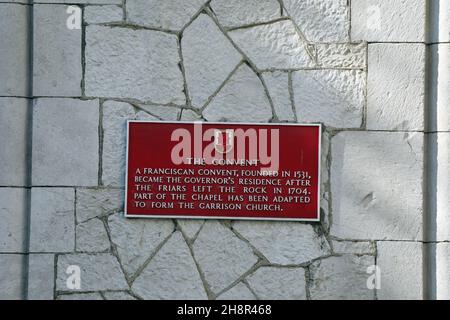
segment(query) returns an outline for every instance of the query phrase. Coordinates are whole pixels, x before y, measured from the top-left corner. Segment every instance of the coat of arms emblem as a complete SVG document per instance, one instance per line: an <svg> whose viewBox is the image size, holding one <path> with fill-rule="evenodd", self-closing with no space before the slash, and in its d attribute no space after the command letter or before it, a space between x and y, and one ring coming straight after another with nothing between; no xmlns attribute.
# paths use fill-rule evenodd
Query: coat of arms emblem
<svg viewBox="0 0 450 320"><path fill-rule="evenodd" d="M234 145L234 130L232 129L224 129L226 130L215 129L214 134L214 145L216 152L223 154L225 154L229 152L233 149Z"/></svg>

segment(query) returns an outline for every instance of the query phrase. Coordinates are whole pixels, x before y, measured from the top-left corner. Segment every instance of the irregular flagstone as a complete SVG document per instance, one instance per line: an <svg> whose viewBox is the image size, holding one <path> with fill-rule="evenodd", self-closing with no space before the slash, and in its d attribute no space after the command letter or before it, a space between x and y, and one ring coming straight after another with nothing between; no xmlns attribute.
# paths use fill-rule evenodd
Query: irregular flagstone
<svg viewBox="0 0 450 320"><path fill-rule="evenodd" d="M183 238L181 232L175 232L171 237L152 259L146 267L136 279L132 286L132 291L139 296L145 299L178 299L182 300L189 299L208 299L196 266L188 247Z"/></svg>
<svg viewBox="0 0 450 320"><path fill-rule="evenodd" d="M123 267L127 274L131 277L137 271L154 252L157 247L173 232L174 226L172 220L158 220L128 219L124 217L122 213L118 213L108 217L108 223L111 235L111 242L116 245L117 251Z"/></svg>
<svg viewBox="0 0 450 320"><path fill-rule="evenodd" d="M201 121L202 119L201 115L189 109L183 109L182 111L180 120L183 121Z"/></svg>
<svg viewBox="0 0 450 320"><path fill-rule="evenodd" d="M305 36L308 41L313 42L344 42L349 40L349 31L350 27L349 14L349 8L347 0L283 0L285 8L294 21Z"/></svg>
<svg viewBox="0 0 450 320"><path fill-rule="evenodd" d="M127 120L157 120L159 119L143 111L136 112L135 108L128 103L109 100L103 103L103 145L102 162L103 166L102 179L103 183L107 186L123 186L125 177L126 147L126 126Z"/></svg>
<svg viewBox="0 0 450 320"><path fill-rule="evenodd" d="M374 255L375 253L375 249L374 245L370 242L365 241L361 242L351 241L332 241L333 247L333 251L338 254L359 254Z"/></svg>
<svg viewBox="0 0 450 320"><path fill-rule="evenodd" d="M311 283L310 288L311 299L316 300L329 299L348 300L370 300L374 299L374 290L367 289L367 281L370 274L367 273L367 268L375 264L374 257L368 256L345 255L338 257L331 257L317 261L311 265L310 270Z"/></svg>
<svg viewBox="0 0 450 320"><path fill-rule="evenodd" d="M245 238L272 263L285 265L296 264L301 264L320 257L330 254L330 249L328 244L325 239L318 236L314 231L312 226L308 224L303 224L286 222L248 221L236 221L233 225L234 229Z"/></svg>
<svg viewBox="0 0 450 320"><path fill-rule="evenodd" d="M246 64L242 64L219 92L208 105L205 109L203 113L204 118L208 121L239 121L266 122L272 118L272 110L268 99L261 81L253 71Z"/></svg>
<svg viewBox="0 0 450 320"><path fill-rule="evenodd" d="M337 44L333 43L319 44L316 45L317 51L317 55L318 63L321 67L326 68L365 68L367 65L367 43L364 42L360 43L353 43Z"/></svg>
<svg viewBox="0 0 450 320"><path fill-rule="evenodd" d="M135 24L152 28L158 28L176 31L181 30L200 9L207 0L166 0L162 1L158 0L128 0L126 3L127 21Z"/></svg>
<svg viewBox="0 0 450 320"><path fill-rule="evenodd" d="M86 58L85 91L87 96L118 98L131 98L163 104L169 103L184 104L185 99L182 73L178 65L180 61L177 36L162 32L148 30L91 25L86 27Z"/></svg>
<svg viewBox="0 0 450 320"><path fill-rule="evenodd" d="M76 290L67 287L67 281L70 275L66 273L69 266L78 266L80 270L81 287L79 291L121 290L128 290L128 286L118 261L112 254L107 253L89 254L81 253L79 254L68 254L59 256L57 263L57 270L56 289L62 291L67 291Z"/></svg>
<svg viewBox="0 0 450 320"><path fill-rule="evenodd" d="M297 32L293 23L288 20L282 20L274 23L256 26L249 28L233 30L228 33L237 46L243 50L243 51L257 67L259 69L287 69L308 67L312 67L314 64L306 49L306 45L302 40Z"/></svg>
<svg viewBox="0 0 450 320"><path fill-rule="evenodd" d="M213 11L216 15L221 25L225 27L235 27L252 24L266 22L280 17L281 15L279 2L276 0L248 0L244 1L240 0L213 0L210 5Z"/></svg>
<svg viewBox="0 0 450 320"><path fill-rule="evenodd" d="M86 252L100 252L108 250L110 248L110 244L108 236L105 228L103 222L95 218L85 222L77 225L76 230L76 250Z"/></svg>
<svg viewBox="0 0 450 320"><path fill-rule="evenodd" d="M124 194L124 190L120 189L76 189L76 212L77 222L80 223L95 217L104 215L111 212L123 210Z"/></svg>
<svg viewBox="0 0 450 320"><path fill-rule="evenodd" d="M199 108L203 106L207 100L220 86L226 79L241 60L241 56L209 16L202 14L184 31L181 41L181 45L186 78L190 99L193 106Z"/></svg>
<svg viewBox="0 0 450 320"><path fill-rule="evenodd" d="M139 107L143 109L149 113L153 116L158 118L162 120L172 121L176 121L181 113L181 109L174 107L169 106L153 105L139 105Z"/></svg>
<svg viewBox="0 0 450 320"><path fill-rule="evenodd" d="M204 220L198 219L179 219L178 218L177 223L180 228L182 232L189 240L193 240L204 223Z"/></svg>
<svg viewBox="0 0 450 320"><path fill-rule="evenodd" d="M277 72L266 72L262 74L264 80L268 89L269 94L272 100L274 107L278 120L285 121L294 121L294 114L290 98L288 73L276 71Z"/></svg>
<svg viewBox="0 0 450 320"><path fill-rule="evenodd" d="M252 292L250 290L244 283L241 282L236 285L230 289L220 295L215 299L219 300L256 300L256 298Z"/></svg>
<svg viewBox="0 0 450 320"><path fill-rule="evenodd" d="M136 300L136 298L129 294L129 293L121 291L117 291L119 292L104 292L103 295L105 298L105 300Z"/></svg>
<svg viewBox="0 0 450 320"><path fill-rule="evenodd" d="M362 125L365 100L365 72L357 70L301 70L293 73L293 81L294 101L296 109L298 121L305 122L322 122L329 126L343 128L358 128Z"/></svg>
<svg viewBox="0 0 450 320"><path fill-rule="evenodd" d="M231 284L247 271L257 262L258 258L254 255L250 246L246 243L238 238L232 231L215 221L207 221L195 241L193 247L194 255L212 291L217 293L224 289Z"/></svg>
<svg viewBox="0 0 450 320"><path fill-rule="evenodd" d="M259 299L268 300L306 300L306 289L305 270L302 268L287 268L265 267L261 267L254 273L247 278L248 283L258 297Z"/></svg>
<svg viewBox="0 0 450 320"><path fill-rule="evenodd" d="M90 24L108 23L121 22L123 19L123 10L120 6L114 5L105 5L101 6L86 6L84 10L84 19L85 23Z"/></svg>
<svg viewBox="0 0 450 320"><path fill-rule="evenodd" d="M69 294L59 295L57 299L58 300L103 300L102 295L101 297L100 293L79 293L77 294Z"/></svg>

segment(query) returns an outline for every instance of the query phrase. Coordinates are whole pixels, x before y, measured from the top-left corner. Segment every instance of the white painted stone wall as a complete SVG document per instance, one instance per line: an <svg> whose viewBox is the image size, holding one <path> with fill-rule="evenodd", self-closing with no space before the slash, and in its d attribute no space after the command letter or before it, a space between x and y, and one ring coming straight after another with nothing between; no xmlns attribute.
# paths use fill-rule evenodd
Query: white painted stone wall
<svg viewBox="0 0 450 320"><path fill-rule="evenodd" d="M20 0L0 2L0 294L0 298L16 299L421 299L428 296L424 268L424 236L430 226L424 225L426 196L427 122L427 28L427 0L127 0L30 1ZM125 165L125 124L127 119L323 123L321 223L180 220L128 220L123 217L123 196ZM449 282L449 219L448 184L441 180L436 197L441 200L437 239L438 277ZM440 108L439 127L436 134L444 162L439 164L440 174L449 174L449 112ZM82 29L69 30L66 26L68 4L75 4L82 10ZM68 265L78 265L81 270L81 289L71 289L66 286ZM448 105L449 78L441 74L436 80L440 105ZM441 56L450 56L446 30L433 48ZM367 288L372 266L379 267L381 286L378 290ZM450 298L449 285L442 285L437 289L440 298Z"/></svg>

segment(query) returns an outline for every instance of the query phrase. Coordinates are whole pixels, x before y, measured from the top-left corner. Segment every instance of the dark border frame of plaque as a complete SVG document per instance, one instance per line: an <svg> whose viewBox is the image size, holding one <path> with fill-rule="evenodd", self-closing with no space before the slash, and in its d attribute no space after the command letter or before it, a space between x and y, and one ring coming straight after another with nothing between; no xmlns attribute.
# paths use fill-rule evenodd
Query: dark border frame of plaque
<svg viewBox="0 0 450 320"><path fill-rule="evenodd" d="M185 219L208 220L239 220L262 221L282 221L291 222L295 221L302 222L320 222L321 184L321 169L322 135L322 124L318 124L314 123L310 124L288 123L262 123L240 122L217 122L195 121L166 121L136 120L127 120L126 145L125 189L124 206L124 217L129 218L170 219ZM170 215L131 215L127 213L128 181L128 166L129 144L129 129L130 123L151 123L192 124L199 124L212 125L216 124L225 125L247 125L270 126L298 126L317 127L319 128L318 151L318 183L317 190L318 194L317 209L317 218L300 218L296 219L292 218L273 218L237 217L209 216Z"/></svg>

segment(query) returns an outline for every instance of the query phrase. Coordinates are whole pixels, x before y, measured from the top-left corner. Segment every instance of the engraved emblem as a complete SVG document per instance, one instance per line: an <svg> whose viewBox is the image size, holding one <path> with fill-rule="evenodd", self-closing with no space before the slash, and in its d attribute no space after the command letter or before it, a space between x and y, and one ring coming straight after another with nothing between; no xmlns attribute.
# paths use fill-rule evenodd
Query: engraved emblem
<svg viewBox="0 0 450 320"><path fill-rule="evenodd" d="M215 129L214 134L214 145L216 152L223 154L230 152L233 149L234 145L234 130L232 129L221 130L219 129Z"/></svg>

